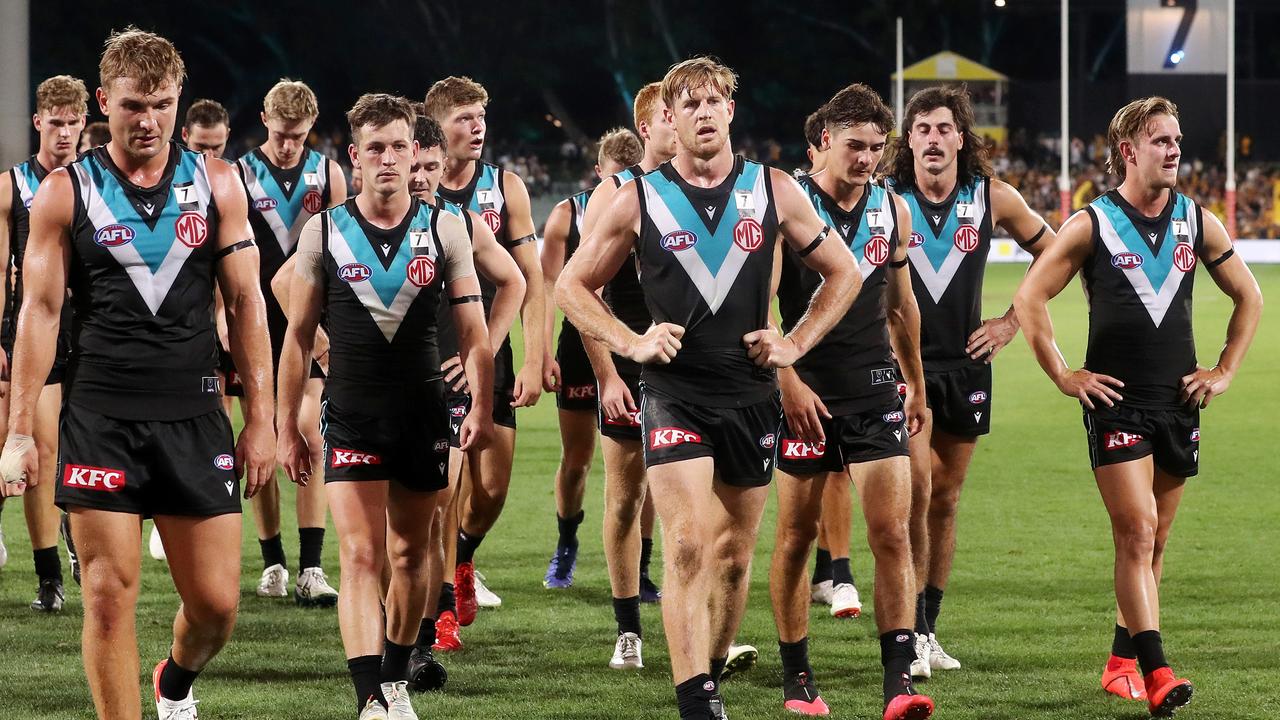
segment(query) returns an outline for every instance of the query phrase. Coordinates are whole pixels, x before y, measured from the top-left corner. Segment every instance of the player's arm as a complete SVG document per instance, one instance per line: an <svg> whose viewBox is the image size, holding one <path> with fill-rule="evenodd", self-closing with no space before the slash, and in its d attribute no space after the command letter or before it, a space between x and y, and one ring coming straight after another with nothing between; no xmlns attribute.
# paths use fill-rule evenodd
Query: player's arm
<svg viewBox="0 0 1280 720"><path fill-rule="evenodd" d="M31 207L29 233L24 259L24 293L22 306L18 314L11 379L8 436L0 462L0 475L4 475L0 491L5 496L22 494L28 485L34 486L39 480L38 455L34 446L34 415L38 399L54 360L61 308L65 295L71 244L70 230L74 213L74 189L67 170L60 168L51 173L40 186Z"/></svg>
<svg viewBox="0 0 1280 720"><path fill-rule="evenodd" d="M346 177L339 164L331 159L327 159L330 190L330 202L328 207L332 208L345 202L348 198Z"/></svg>
<svg viewBox="0 0 1280 720"><path fill-rule="evenodd" d="M309 219L302 229L294 256L290 261L295 277L288 285L289 297L285 307L288 323L285 333L278 372L277 422L279 434L278 461L291 481L303 485L307 484L311 472L309 448L298 424L303 393L308 373L307 359L311 357L324 301L325 279L323 263L323 224L327 216L319 213Z"/></svg>
<svg viewBox="0 0 1280 720"><path fill-rule="evenodd" d="M473 263L472 250L465 224L460 218L447 213L440 216L437 226L445 261L444 273L452 314L457 331L460 354L472 395L472 410L464 420L459 432L460 448L464 450L481 449L488 444L493 428L492 415L494 353L486 326L478 281Z"/></svg>
<svg viewBox="0 0 1280 720"><path fill-rule="evenodd" d="M776 210L782 238L805 264L823 277L823 281L816 290L805 313L784 338L772 327L746 334L743 339L748 348L748 356L761 366L774 368L792 365L819 341L848 310L861 287L862 279L851 252L819 217L798 183L785 172L770 168Z"/></svg>
<svg viewBox="0 0 1280 720"><path fill-rule="evenodd" d="M270 343L267 329L266 308L259 281L259 255L249 232L247 195L236 172L225 162L211 159L206 165L213 198L219 213L216 259L217 283L223 298L228 320L228 341L245 394L241 406L246 420L235 448L236 472L245 479L245 498L252 497L274 474L276 441L273 423L274 389Z"/></svg>
<svg viewBox="0 0 1280 720"><path fill-rule="evenodd" d="M270 282L270 287L273 295L287 318L290 300L291 280L296 274L296 252L280 268ZM326 331L321 327L317 326L312 351L312 356L323 372L328 373L328 362L329 342Z"/></svg>
<svg viewBox="0 0 1280 720"><path fill-rule="evenodd" d="M1059 294L1087 261L1092 250L1093 219L1087 210L1075 213L1060 229L1055 240L1031 267L1015 294L1014 305L1024 334L1040 366L1064 394L1078 399L1092 411L1096 400L1109 407L1123 398L1116 389L1124 386L1118 379L1084 370L1071 370L1057 346L1047 303Z"/></svg>
<svg viewBox="0 0 1280 720"><path fill-rule="evenodd" d="M619 375L613 360L613 355L606 346L592 337L582 334L582 342L599 386L599 400L607 418L617 420L631 417L638 410L635 401L625 383ZM581 231L584 237L592 231L597 220L609 206L621 185L617 177L611 176L600 183L593 189L583 216Z"/></svg>
<svg viewBox="0 0 1280 720"><path fill-rule="evenodd" d="M886 304L890 342L907 387L905 410L908 432L913 436L923 427L926 411L923 366L920 348L920 312L911 284L906 238L911 236L911 215L905 200L895 195L893 199L897 212L896 244L887 269Z"/></svg>
<svg viewBox="0 0 1280 720"><path fill-rule="evenodd" d="M524 348L524 361L515 380L513 407L526 407L535 405L542 392L542 365L544 353L544 337L542 332L547 302L536 240L536 232L531 213L531 205L527 190L522 180L513 173L504 170L504 189L511 241L509 249L526 281L526 290L521 312Z"/></svg>
<svg viewBox="0 0 1280 720"><path fill-rule="evenodd" d="M636 334L614 315L609 307L597 293L617 272L628 258L638 236L640 217L639 199L634 179L614 196L607 210L564 268L556 285L556 302L568 318L585 338L589 336L602 342L608 350L643 364L654 363L669 364L679 350L684 328L670 323L655 324L642 336Z"/></svg>
<svg viewBox="0 0 1280 720"><path fill-rule="evenodd" d="M777 369L779 385L782 392L783 411L787 421L788 429L804 442L812 443L825 442L825 434L821 421L832 417L822 400L800 377L794 367L782 367ZM785 247L782 239L778 237L771 277L770 298L777 296L780 287ZM780 333L780 324L771 317L769 326L775 333Z"/></svg>
<svg viewBox="0 0 1280 720"><path fill-rule="evenodd" d="M553 297L555 283L565 264L567 253L567 240L571 231L573 206L571 200L564 200L557 204L550 213L545 224L541 257L541 266L543 275L546 297ZM556 314L552 308L547 308L544 321L544 341L543 388L548 392L558 391L560 383L560 369L552 351L554 334L554 323Z"/></svg>
<svg viewBox="0 0 1280 720"><path fill-rule="evenodd" d="M1207 407L1212 398L1226 391L1238 370L1255 335L1262 310L1263 298L1256 280L1242 258L1235 254L1230 237L1219 219L1211 213L1203 212L1203 228L1204 238L1201 255L1207 269L1216 284L1233 302L1233 310L1228 324L1226 342L1214 367L1209 369L1199 367L1193 372L1182 378L1182 397L1186 402Z"/></svg>
<svg viewBox="0 0 1280 720"><path fill-rule="evenodd" d="M10 289L7 279L11 276L10 267L13 261L10 247L9 228L9 220L12 209L12 172L0 173L0 266L4 271L2 276L7 280L0 282L0 309L8 309L8 296ZM9 359L3 349L0 347L0 380L8 381L9 377ZM4 395L3 387L0 385L0 398ZM12 323L16 318L9 318Z"/></svg>

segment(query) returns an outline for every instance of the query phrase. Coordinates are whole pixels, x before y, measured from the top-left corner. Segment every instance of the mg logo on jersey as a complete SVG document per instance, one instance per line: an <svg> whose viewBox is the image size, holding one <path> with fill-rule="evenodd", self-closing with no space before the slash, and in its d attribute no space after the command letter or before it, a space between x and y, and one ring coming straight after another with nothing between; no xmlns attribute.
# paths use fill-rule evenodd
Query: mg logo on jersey
<svg viewBox="0 0 1280 720"><path fill-rule="evenodd" d="M966 253L970 253L976 250L979 244L979 233L977 228L972 225L962 225L956 231L954 237L954 243L956 248Z"/></svg>
<svg viewBox="0 0 1280 720"><path fill-rule="evenodd" d="M748 217L738 221L734 228L734 240L736 245L748 252L753 252L760 248L764 240L763 231L759 223L756 219Z"/></svg>
<svg viewBox="0 0 1280 720"><path fill-rule="evenodd" d="M1141 267L1143 263L1143 256L1131 252L1122 252L1112 256L1111 264L1116 268L1122 270L1135 269Z"/></svg>
<svg viewBox="0 0 1280 720"><path fill-rule="evenodd" d="M1200 442L1200 428L1194 428L1190 435L1190 442Z"/></svg>
<svg viewBox="0 0 1280 720"><path fill-rule="evenodd" d="M351 450L334 448L332 451L331 467L338 468L365 465L378 465L382 464L382 459L378 455Z"/></svg>
<svg viewBox="0 0 1280 720"><path fill-rule="evenodd" d="M574 400L595 398L597 393L597 389L595 385L577 385L575 386L565 386L564 391L565 398Z"/></svg>
<svg viewBox="0 0 1280 720"><path fill-rule="evenodd" d="M198 212L183 212L174 223L174 231L177 238L186 246L192 248L197 248L204 244L208 235L208 228L206 219Z"/></svg>
<svg viewBox="0 0 1280 720"><path fill-rule="evenodd" d="M417 287L425 287L431 283L435 276L436 272L435 265L431 258L423 255L419 255L414 257L408 264L406 268L406 274L409 281Z"/></svg>
<svg viewBox="0 0 1280 720"><path fill-rule="evenodd" d="M1106 450L1112 450L1134 446L1143 440L1143 436L1139 434L1129 433L1121 431L1114 431L1104 434L1104 446Z"/></svg>
<svg viewBox="0 0 1280 720"><path fill-rule="evenodd" d="M1176 244L1173 250L1173 262L1176 268L1184 273L1192 270L1196 264L1196 258L1194 250L1191 244L1183 242Z"/></svg>
<svg viewBox="0 0 1280 720"><path fill-rule="evenodd" d="M126 483L125 472L121 470L81 465L67 464L64 470L63 485L70 488L100 491L105 492L119 492L124 489Z"/></svg>
<svg viewBox="0 0 1280 720"><path fill-rule="evenodd" d="M304 210L311 214L316 214L324 209L324 202L320 193L315 190L309 190L304 196L302 202Z"/></svg>
<svg viewBox="0 0 1280 720"><path fill-rule="evenodd" d="M776 443L776 433L770 433L760 438L758 442L760 446L765 449L772 449Z"/></svg>
<svg viewBox="0 0 1280 720"><path fill-rule="evenodd" d="M215 467L220 470L229 471L234 469L234 459L232 455L224 453L215 457L213 463Z"/></svg>
<svg viewBox="0 0 1280 720"><path fill-rule="evenodd" d="M688 443L701 443L702 439L699 434L676 427L665 427L652 430L649 435L649 447L654 450Z"/></svg>
<svg viewBox="0 0 1280 720"><path fill-rule="evenodd" d="M684 230L677 230L666 234L661 240L660 244L662 248L671 252L676 252L692 248L696 245L698 239L696 234L692 232Z"/></svg>
<svg viewBox="0 0 1280 720"><path fill-rule="evenodd" d="M986 391L975 391L969 395L968 400L972 405L980 405L986 402L988 398Z"/></svg>
<svg viewBox="0 0 1280 720"><path fill-rule="evenodd" d="M889 254L889 243L887 239L884 235L875 235L870 238L864 250L864 258L870 263L875 266L881 266L888 260Z"/></svg>
<svg viewBox="0 0 1280 720"><path fill-rule="evenodd" d="M908 245L910 249L922 246L924 243L924 238L921 233L913 231L910 236Z"/></svg>
<svg viewBox="0 0 1280 720"><path fill-rule="evenodd" d="M806 443L799 440L784 438L782 442L781 454L782 458L796 460L822 458L825 454L825 442L821 442L814 444Z"/></svg>
<svg viewBox="0 0 1280 720"><path fill-rule="evenodd" d="M270 211L276 209L278 204L276 200L268 197L255 199L253 205L254 209L260 212Z"/></svg>
<svg viewBox="0 0 1280 720"><path fill-rule="evenodd" d="M94 237L95 243L102 247L116 247L127 244L133 241L135 234L134 230L129 226L121 224L112 224L99 229L95 232Z"/></svg>
<svg viewBox="0 0 1280 720"><path fill-rule="evenodd" d="M491 231L497 234L502 226L502 221L501 214L496 210L491 208L483 210L482 218Z"/></svg>
<svg viewBox="0 0 1280 720"><path fill-rule="evenodd" d="M369 267L361 263L351 263L340 267L337 274L340 279L348 283L367 281L371 275L371 271Z"/></svg>
<svg viewBox="0 0 1280 720"><path fill-rule="evenodd" d="M882 420L886 423L898 423L903 421L905 416L903 411L897 410L883 415Z"/></svg>

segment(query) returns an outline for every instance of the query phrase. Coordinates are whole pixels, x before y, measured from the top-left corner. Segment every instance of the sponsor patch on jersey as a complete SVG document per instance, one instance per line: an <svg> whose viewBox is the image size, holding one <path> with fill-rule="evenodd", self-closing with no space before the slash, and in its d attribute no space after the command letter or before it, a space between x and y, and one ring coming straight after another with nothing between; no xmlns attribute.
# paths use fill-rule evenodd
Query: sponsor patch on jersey
<svg viewBox="0 0 1280 720"><path fill-rule="evenodd" d="M1130 447L1140 443L1143 439L1143 435L1119 431L1111 431L1104 434L1104 449L1109 450L1113 450Z"/></svg>
<svg viewBox="0 0 1280 720"><path fill-rule="evenodd" d="M979 247L979 233L977 228L972 225L961 225L956 231L954 235L954 243L956 248L966 253L972 253Z"/></svg>
<svg viewBox="0 0 1280 720"><path fill-rule="evenodd" d="M764 237L761 225L755 218L747 217L739 220L733 231L735 244L746 252L754 252L763 245Z"/></svg>
<svg viewBox="0 0 1280 720"><path fill-rule="evenodd" d="M868 241L864 249L864 258L871 264L875 266L881 266L889 259L889 243L887 239L884 235L874 235Z"/></svg>
<svg viewBox="0 0 1280 720"><path fill-rule="evenodd" d="M334 468L368 465L382 465L382 460L379 455L352 450L345 449L333 448L330 466Z"/></svg>
<svg viewBox="0 0 1280 720"><path fill-rule="evenodd" d="M66 464L64 468L63 485L70 488L106 492L120 492L126 487L126 478L125 471L117 469L71 464Z"/></svg>
<svg viewBox="0 0 1280 720"><path fill-rule="evenodd" d="M922 246L924 243L924 238L921 233L913 231L910 236L908 244L908 248L914 248Z"/></svg>
<svg viewBox="0 0 1280 720"><path fill-rule="evenodd" d="M1141 267L1143 263L1143 259L1141 255L1130 252L1122 252L1112 256L1111 264L1116 268L1121 270L1134 269Z"/></svg>
<svg viewBox="0 0 1280 720"><path fill-rule="evenodd" d="M905 417L904 411L896 410L882 415L882 420L886 423L899 423L903 421Z"/></svg>
<svg viewBox="0 0 1280 720"><path fill-rule="evenodd" d="M436 275L436 267L434 262L430 257L423 255L419 255L414 257L408 264L406 268L406 274L409 281L417 287L426 287L432 282Z"/></svg>
<svg viewBox="0 0 1280 720"><path fill-rule="evenodd" d="M462 418L466 416L468 411L467 407L461 403L456 405L452 405L449 409L450 416L457 418Z"/></svg>
<svg viewBox="0 0 1280 720"><path fill-rule="evenodd" d="M116 247L127 244L133 241L135 237L135 231L127 225L117 223L103 227L97 230L94 235L94 239L95 243L102 247Z"/></svg>
<svg viewBox="0 0 1280 720"><path fill-rule="evenodd" d="M267 197L259 198L254 200L253 206L256 211L264 212L276 209L278 205L277 201L273 198Z"/></svg>
<svg viewBox="0 0 1280 720"><path fill-rule="evenodd" d="M408 234L411 249L418 249L430 247L430 234L429 230L423 229L411 229Z"/></svg>
<svg viewBox="0 0 1280 720"><path fill-rule="evenodd" d="M897 382L896 374L894 368L885 368L873 369L870 371L871 375L871 384L875 385L882 384L892 384Z"/></svg>
<svg viewBox="0 0 1280 720"><path fill-rule="evenodd" d="M1190 442L1200 442L1200 428L1197 427L1192 430L1190 434Z"/></svg>
<svg viewBox="0 0 1280 720"><path fill-rule="evenodd" d="M338 277L345 282L350 283L367 281L371 275L371 270L366 264L356 262L344 265L338 269Z"/></svg>
<svg viewBox="0 0 1280 720"><path fill-rule="evenodd" d="M311 214L316 214L324 209L324 202L320 193L315 190L309 190L303 197L302 203L305 211Z"/></svg>
<svg viewBox="0 0 1280 720"><path fill-rule="evenodd" d="M562 390L565 399L576 400L594 399L597 395L597 386L594 384L585 384L583 385L564 386Z"/></svg>
<svg viewBox="0 0 1280 720"><path fill-rule="evenodd" d="M1173 262L1176 268L1184 273L1189 272L1195 267L1197 261L1194 249L1190 243L1184 242L1180 242L1173 247Z"/></svg>
<svg viewBox="0 0 1280 720"><path fill-rule="evenodd" d="M781 449L781 457L785 459L800 460L822 458L825 454L825 442L813 443L807 443L800 440L783 438Z"/></svg>
<svg viewBox="0 0 1280 720"><path fill-rule="evenodd" d="M703 438L698 434L678 427L664 427L651 430L649 434L649 449L659 449L687 443L701 443Z"/></svg>
<svg viewBox="0 0 1280 720"><path fill-rule="evenodd" d="M988 394L984 391L979 390L974 392L969 395L968 400L972 405L979 405L985 403L988 398Z"/></svg>
<svg viewBox="0 0 1280 720"><path fill-rule="evenodd" d="M435 453L440 453L447 452L449 447L448 440L444 439L440 439L435 442L433 448Z"/></svg>
<svg viewBox="0 0 1280 720"><path fill-rule="evenodd" d="M896 386L898 394L903 397L905 397L907 393L908 387L905 382L898 382Z"/></svg>
<svg viewBox="0 0 1280 720"><path fill-rule="evenodd" d="M181 213L174 223L174 231L178 240L188 247L197 248L203 245L208 237L208 226L205 217L197 212L189 211Z"/></svg>
<svg viewBox="0 0 1280 720"><path fill-rule="evenodd" d="M499 232L502 226L502 218L500 212L491 208L483 210L482 218L491 231L496 234Z"/></svg>
<svg viewBox="0 0 1280 720"><path fill-rule="evenodd" d="M313 187L319 187L320 183L319 177L319 173L315 172L307 172L302 175L304 184Z"/></svg>
<svg viewBox="0 0 1280 720"><path fill-rule="evenodd" d="M221 392L220 377L216 376L206 376L201 378L201 384L202 392L208 394L220 394Z"/></svg>
<svg viewBox="0 0 1280 720"><path fill-rule="evenodd" d="M760 438L758 442L760 446L765 449L772 449L776 443L776 433L770 433Z"/></svg>
<svg viewBox="0 0 1280 720"><path fill-rule="evenodd" d="M743 214L754 214L755 209L754 204L754 194L748 190L735 190L734 194L735 198L735 206L738 211Z"/></svg>
<svg viewBox="0 0 1280 720"><path fill-rule="evenodd" d="M660 242L660 246L664 249L670 252L676 252L689 249L694 247L698 240L696 233L685 230L675 230L664 235Z"/></svg>
<svg viewBox="0 0 1280 720"><path fill-rule="evenodd" d="M226 471L233 470L234 468L234 456L224 453L216 456L213 461L215 468Z"/></svg>

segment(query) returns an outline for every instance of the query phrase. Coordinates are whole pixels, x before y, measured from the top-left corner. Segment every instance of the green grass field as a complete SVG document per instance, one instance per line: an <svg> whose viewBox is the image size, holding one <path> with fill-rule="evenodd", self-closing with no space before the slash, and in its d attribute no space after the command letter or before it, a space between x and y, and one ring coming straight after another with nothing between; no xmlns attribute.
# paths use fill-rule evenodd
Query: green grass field
<svg viewBox="0 0 1280 720"><path fill-rule="evenodd" d="M939 704L938 718L961 720L1139 720L1146 709L1102 694L1097 678L1109 649L1112 625L1111 544L1108 523L1089 471L1078 406L1051 387L1019 337L997 361L993 434L980 442L961 507L958 554L939 626L947 647L965 666L921 685ZM576 585L570 591L548 592L539 584L555 541L552 480L560 453L553 398L545 397L536 408L521 411L516 473L505 514L478 554L478 564L506 603L464 630L465 652L443 658L451 675L446 691L416 699L422 718L672 718L676 714L658 608L644 607L646 669L638 674L608 670L614 630L600 537L601 462L593 466ZM1196 700L1180 717L1220 720L1276 717L1276 687L1280 687L1280 586L1276 438L1280 388L1280 326L1273 317L1265 319L1250 356L1231 390L1204 413L1201 475L1190 483L1167 555L1163 597L1164 630L1170 660L1196 684ZM251 522L246 517L240 621L232 641L196 684L204 718L355 718L335 611L303 611L286 602L258 599L253 592L261 567ZM94 715L79 656L80 598L73 584L61 616L37 616L27 609L35 585L19 502L3 512L10 562L0 573L0 718L88 718ZM811 617L811 653L820 688L838 718L880 718L880 672L875 627L868 607L862 619L838 622L816 608ZM762 649L758 668L726 685L726 705L734 719L789 717L781 708L776 638L767 597L767 571L774 521L770 504L753 568L750 608L739 638ZM138 628L146 691L152 664L166 654L176 601L164 564L145 558ZM1220 346L1230 305L1202 272L1196 307L1202 361L1212 362ZM1085 310L1075 285L1053 307L1062 349L1074 364L1083 356ZM987 273L987 315L1006 307L1023 267L996 265ZM853 558L864 602L870 600L870 556L856 527ZM1256 268L1265 293L1280 297L1280 266ZM290 511L286 513L285 545L294 571L298 549ZM338 548L330 531L325 564L336 585Z"/></svg>

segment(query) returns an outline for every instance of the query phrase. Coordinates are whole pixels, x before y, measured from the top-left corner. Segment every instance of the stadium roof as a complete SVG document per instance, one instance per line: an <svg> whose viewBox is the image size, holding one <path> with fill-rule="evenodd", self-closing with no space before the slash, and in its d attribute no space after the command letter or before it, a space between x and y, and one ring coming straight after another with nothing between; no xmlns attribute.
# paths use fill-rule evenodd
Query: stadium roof
<svg viewBox="0 0 1280 720"><path fill-rule="evenodd" d="M1008 80L1007 76L956 53L948 51L944 51L904 68L903 72L904 80L966 80L993 81ZM890 77L896 79L898 73L894 72Z"/></svg>

